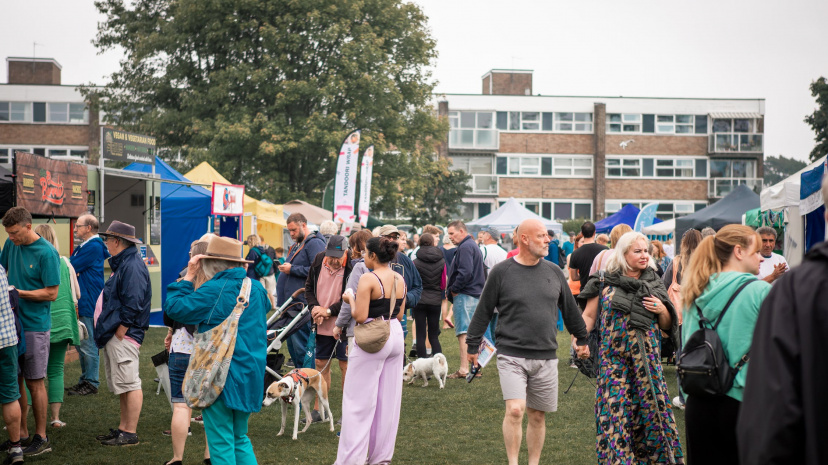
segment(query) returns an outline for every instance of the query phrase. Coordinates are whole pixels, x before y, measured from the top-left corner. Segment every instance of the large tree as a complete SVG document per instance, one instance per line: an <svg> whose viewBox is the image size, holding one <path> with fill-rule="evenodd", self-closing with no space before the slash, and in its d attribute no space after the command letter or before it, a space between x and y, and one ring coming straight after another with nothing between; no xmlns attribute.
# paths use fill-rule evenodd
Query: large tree
<svg viewBox="0 0 828 465"><path fill-rule="evenodd" d="M804 121L809 124L816 134L815 140L817 144L810 154L811 161L815 161L828 154L828 83L825 77L821 77L810 84L811 95L816 98L816 102L818 106L811 115L807 116Z"/></svg>
<svg viewBox="0 0 828 465"><path fill-rule="evenodd" d="M764 158L764 177L763 182L766 187L771 186L787 178L808 165L805 162L780 155L778 156L769 156Z"/></svg>
<svg viewBox="0 0 828 465"><path fill-rule="evenodd" d="M435 43L426 26L427 19L416 5L398 0L231 0L215 1L183 0L99 0L95 4L107 19L101 24L94 44L102 50L123 48L124 58L101 95L101 105L113 124L158 137L159 145L182 153L188 167L206 159L234 182L247 184L250 194L280 203L297 197L318 203L325 185L335 174L336 155L343 138L352 129L362 129L362 147L375 143L376 165L388 165L396 157L405 157L405 166L436 169L435 144L445 138L447 123L436 116L430 103L434 83L428 69L436 55ZM447 169L434 173L376 169L375 204L386 210L417 211L404 203L424 204L420 176L435 174L432 183L454 185ZM392 196L391 183L398 191Z"/></svg>

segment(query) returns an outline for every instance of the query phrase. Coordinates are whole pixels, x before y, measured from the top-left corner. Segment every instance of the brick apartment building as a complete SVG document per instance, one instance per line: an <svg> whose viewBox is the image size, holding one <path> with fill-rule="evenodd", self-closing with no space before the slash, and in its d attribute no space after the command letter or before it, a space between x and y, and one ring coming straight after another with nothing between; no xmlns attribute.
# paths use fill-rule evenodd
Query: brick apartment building
<svg viewBox="0 0 828 465"><path fill-rule="evenodd" d="M562 220L581 218L601 219L630 203L639 206L659 201L659 218L666 219L680 217L701 209L727 194L734 186L745 184L759 192L762 186L763 160L764 99L714 99L550 96L533 95L531 70L491 70L482 77L482 95L442 94L436 96L438 113L449 120L451 130L442 154L451 158L454 169L461 169L472 175L462 214L465 219L475 219L486 215L512 196L529 209L549 219Z"/></svg>
<svg viewBox="0 0 828 465"><path fill-rule="evenodd" d="M0 84L0 164L10 169L14 151L23 151L65 160L87 161L90 151L97 153L100 134L97 112L90 109L75 85L61 85L61 66L56 60L48 58L11 58L6 58L8 71L7 84Z"/></svg>

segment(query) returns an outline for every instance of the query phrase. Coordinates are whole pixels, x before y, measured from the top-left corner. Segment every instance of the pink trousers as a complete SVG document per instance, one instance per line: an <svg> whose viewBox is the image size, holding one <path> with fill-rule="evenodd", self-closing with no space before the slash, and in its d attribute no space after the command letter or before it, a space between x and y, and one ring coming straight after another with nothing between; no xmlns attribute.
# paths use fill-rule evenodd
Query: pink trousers
<svg viewBox="0 0 828 465"><path fill-rule="evenodd" d="M403 330L398 320L392 319L389 338L382 350L374 354L365 353L355 344L349 352L348 371L343 391L342 426L335 465L369 465L390 464L393 456L400 415L404 347Z"/></svg>

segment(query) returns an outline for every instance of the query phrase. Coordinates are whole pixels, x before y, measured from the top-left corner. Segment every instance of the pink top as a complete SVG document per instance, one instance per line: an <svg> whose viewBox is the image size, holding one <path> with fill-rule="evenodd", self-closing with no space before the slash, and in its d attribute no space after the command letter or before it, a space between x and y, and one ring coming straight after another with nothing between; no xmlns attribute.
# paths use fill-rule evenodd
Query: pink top
<svg viewBox="0 0 828 465"><path fill-rule="evenodd" d="M345 271L344 267L334 271L324 261L316 284L316 296L320 306L324 308L328 308L335 303L341 301L342 291L342 287ZM323 319L323 323L317 326L317 334L328 336L332 336L334 327L336 322L336 317L330 316Z"/></svg>
<svg viewBox="0 0 828 465"><path fill-rule="evenodd" d="M519 254L520 251L519 247L508 252L506 259L511 258Z"/></svg>

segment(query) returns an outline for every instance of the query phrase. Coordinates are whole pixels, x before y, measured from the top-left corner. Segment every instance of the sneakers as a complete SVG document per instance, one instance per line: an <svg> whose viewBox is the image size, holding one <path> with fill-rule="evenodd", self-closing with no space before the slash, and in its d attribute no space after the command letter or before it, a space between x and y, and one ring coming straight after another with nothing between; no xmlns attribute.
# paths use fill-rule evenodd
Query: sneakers
<svg viewBox="0 0 828 465"><path fill-rule="evenodd" d="M22 451L24 456L35 456L50 452L52 451L50 443L48 437L44 438L37 434L34 434L31 443L26 447Z"/></svg>
<svg viewBox="0 0 828 465"><path fill-rule="evenodd" d="M128 433L123 431L119 431L117 437L110 439L101 441L101 445L114 446L127 446L140 444L137 433Z"/></svg>
<svg viewBox="0 0 828 465"><path fill-rule="evenodd" d="M21 447L16 447L9 450L7 458L4 464L16 464L24 462L24 455Z"/></svg>
<svg viewBox="0 0 828 465"><path fill-rule="evenodd" d="M67 391L76 390L81 387L81 385L85 383L85 381L80 381L82 382L78 382L76 385L70 386L68 386L64 388L64 391Z"/></svg>
<svg viewBox="0 0 828 465"><path fill-rule="evenodd" d="M677 396L672 399L672 405L682 410L686 409L685 408L685 404L684 403L679 396Z"/></svg>
<svg viewBox="0 0 828 465"><path fill-rule="evenodd" d="M166 430L162 432L162 435L167 436L169 436L168 437L172 435L171 430ZM192 429L190 428L188 428L188 436L192 436Z"/></svg>
<svg viewBox="0 0 828 465"><path fill-rule="evenodd" d="M191 422L201 424L203 425L203 417L200 413L200 415L191 418Z"/></svg>
<svg viewBox="0 0 828 465"><path fill-rule="evenodd" d="M91 383L85 381L76 387L78 388L74 388L68 391L68 395L77 395L84 396L88 395L93 394L93 395L98 393L98 388L92 385Z"/></svg>
<svg viewBox="0 0 828 465"><path fill-rule="evenodd" d="M311 413L311 417L312 423L319 423L323 421L321 415L318 410L313 410ZM305 424L307 419L306 418L301 420L301 424Z"/></svg>
<svg viewBox="0 0 828 465"><path fill-rule="evenodd" d="M100 435L96 436L96 440L102 441L107 440L113 439L117 437L119 435L120 431L119 429L110 429L109 433L107 434Z"/></svg>

